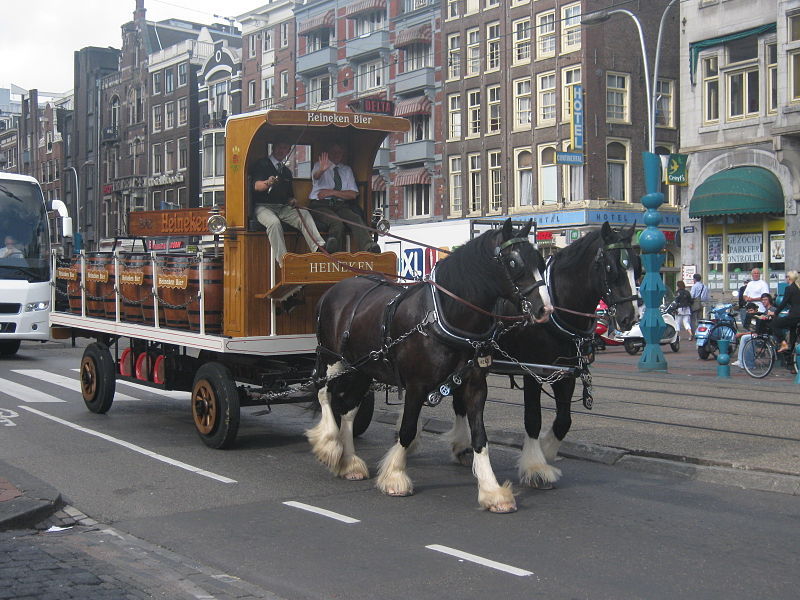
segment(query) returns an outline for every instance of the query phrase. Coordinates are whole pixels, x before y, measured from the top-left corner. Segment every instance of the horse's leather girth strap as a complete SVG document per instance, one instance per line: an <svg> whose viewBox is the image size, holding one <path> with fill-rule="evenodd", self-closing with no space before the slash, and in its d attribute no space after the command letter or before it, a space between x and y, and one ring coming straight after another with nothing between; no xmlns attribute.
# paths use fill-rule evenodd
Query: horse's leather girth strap
<svg viewBox="0 0 800 600"><path fill-rule="evenodd" d="M340 352L343 357L345 356L347 349L347 345L349 340L352 323L357 312L362 303L369 294L373 291L384 285L388 285L391 283L384 279L373 276L364 276L364 278L369 279L375 282L373 286L367 289L356 302L353 303L351 313L347 322L347 326L343 333L340 348Z"/></svg>
<svg viewBox="0 0 800 600"><path fill-rule="evenodd" d="M408 286L393 297L384 309L382 324L381 337L384 349L392 343L391 332L392 323L397 310L401 302L414 291L418 290L418 286ZM392 364L390 356L386 353L383 357L384 364L389 368L393 368L395 383L400 386L400 375L397 367Z"/></svg>

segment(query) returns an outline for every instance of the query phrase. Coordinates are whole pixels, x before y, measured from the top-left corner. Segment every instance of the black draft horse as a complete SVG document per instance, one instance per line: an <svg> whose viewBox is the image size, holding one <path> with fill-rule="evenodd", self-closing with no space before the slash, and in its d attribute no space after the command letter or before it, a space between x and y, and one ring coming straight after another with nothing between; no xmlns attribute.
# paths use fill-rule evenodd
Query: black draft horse
<svg viewBox="0 0 800 600"><path fill-rule="evenodd" d="M337 476L358 481L369 476L365 462L354 453L353 422L361 401L373 380L396 386L404 392L404 409L397 442L380 462L376 486L389 496L411 496L414 487L406 471L407 452L418 433L419 414L430 393L446 385L452 386L454 398L460 397L472 429L471 446L475 456L473 471L478 480L480 506L494 512L508 512L517 509L509 485L499 486L491 467L482 413L487 393L485 359L491 352L491 346L501 328L491 312L502 298L512 303L530 322L547 322L552 309L541 274L544 267L542 256L528 240L531 223L515 233L508 218L500 229L490 230L455 250L451 255L437 263L430 281L406 287L375 277L351 277L336 284L323 295L317 307L318 377L326 376L318 392L321 411L320 422L306 433L316 457ZM455 295L457 299L448 296L441 288Z"/></svg>
<svg viewBox="0 0 800 600"><path fill-rule="evenodd" d="M543 326L527 326L510 331L500 339L500 347L520 362L555 365L577 366L582 344L593 335L594 319L586 315L593 315L601 297L614 312L618 327L623 331L631 328L636 319L636 282L641 273L640 258L630 245L635 226L616 232L606 221L600 230L594 231L571 244L554 256L545 272L548 292L555 308L551 320ZM551 384L556 404L556 415L552 428L541 437L541 384L532 376L524 374L524 422L527 435L518 464L520 482L534 486L548 488L561 476L560 470L547 463L554 460L560 445L571 426L570 410L577 374L573 374ZM455 459L464 464L468 461L469 439L464 405L454 401L456 417L453 428L447 434ZM564 311L560 307L584 314L578 315Z"/></svg>

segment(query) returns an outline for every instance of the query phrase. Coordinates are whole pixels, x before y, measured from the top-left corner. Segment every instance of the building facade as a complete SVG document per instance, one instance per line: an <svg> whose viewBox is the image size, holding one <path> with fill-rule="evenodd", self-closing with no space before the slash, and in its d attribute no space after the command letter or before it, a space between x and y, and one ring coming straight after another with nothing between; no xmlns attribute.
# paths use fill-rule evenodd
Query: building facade
<svg viewBox="0 0 800 600"><path fill-rule="evenodd" d="M751 269L758 267L774 291L787 270L797 269L800 262L800 222L797 208L800 192L800 0L727 0L696 0L681 3L681 151L688 154L689 185L683 190L683 262L686 272L700 271L717 299L726 298L749 278Z"/></svg>

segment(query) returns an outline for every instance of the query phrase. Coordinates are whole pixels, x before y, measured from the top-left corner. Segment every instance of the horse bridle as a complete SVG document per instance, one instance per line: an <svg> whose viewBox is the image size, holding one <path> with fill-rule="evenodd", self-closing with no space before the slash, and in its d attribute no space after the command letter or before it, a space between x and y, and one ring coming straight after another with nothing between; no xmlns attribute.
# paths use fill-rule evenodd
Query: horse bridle
<svg viewBox="0 0 800 600"><path fill-rule="evenodd" d="M598 249L595 261L600 267L603 277L603 286L602 297L608 306L609 313L612 317L616 310L616 305L631 301L637 301L640 297L632 290L633 294L629 296L619 297L615 297L608 278L609 273L613 267L611 263L606 260L606 253L616 249L620 250L619 266L625 272L632 267L631 262L632 247L630 242L617 242L606 244Z"/></svg>
<svg viewBox="0 0 800 600"><path fill-rule="evenodd" d="M513 246L523 243L531 243L526 237L514 237L499 244L495 249L495 259L503 266L504 270L510 281L522 312L532 318L532 304L526 297L538 287L545 286L545 279L536 280L530 285L521 290L517 283L530 269L526 269L524 261L518 250L514 249ZM512 248L510 252L506 255L502 254L502 251L507 248Z"/></svg>

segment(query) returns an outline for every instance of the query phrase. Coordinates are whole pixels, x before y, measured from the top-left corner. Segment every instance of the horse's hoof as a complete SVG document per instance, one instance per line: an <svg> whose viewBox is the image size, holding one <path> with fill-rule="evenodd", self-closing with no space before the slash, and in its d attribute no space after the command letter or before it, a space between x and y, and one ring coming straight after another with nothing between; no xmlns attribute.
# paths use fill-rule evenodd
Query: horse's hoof
<svg viewBox="0 0 800 600"><path fill-rule="evenodd" d="M532 480L529 487L540 490L551 490L555 489L554 482L546 481L537 477Z"/></svg>
<svg viewBox="0 0 800 600"><path fill-rule="evenodd" d="M343 478L350 481L361 481L367 479L368 475L360 472L351 472L343 475Z"/></svg>
<svg viewBox="0 0 800 600"><path fill-rule="evenodd" d="M413 495L413 489L409 490L392 490L390 489L385 491L386 495L393 497L407 497Z"/></svg>
<svg viewBox="0 0 800 600"><path fill-rule="evenodd" d="M502 503L498 504L488 507L489 512L496 514L507 514L516 512L517 508L516 504L512 502L513 503Z"/></svg>
<svg viewBox="0 0 800 600"><path fill-rule="evenodd" d="M468 448L456 453L455 453L454 457L457 463L463 466L471 466L473 459L473 452L472 448Z"/></svg>

